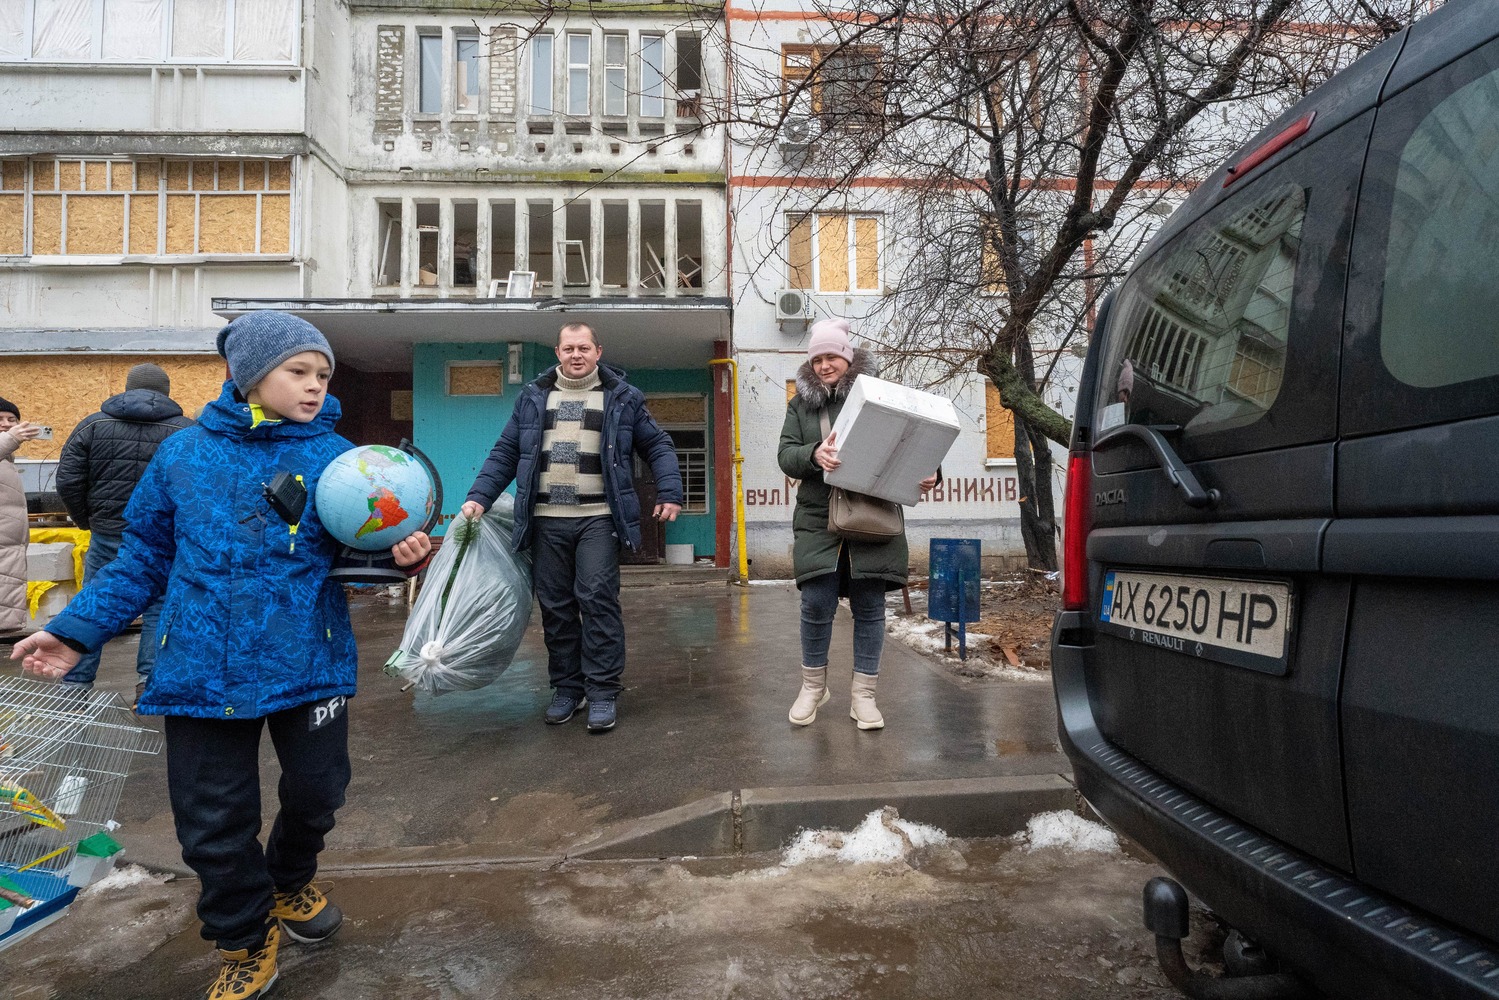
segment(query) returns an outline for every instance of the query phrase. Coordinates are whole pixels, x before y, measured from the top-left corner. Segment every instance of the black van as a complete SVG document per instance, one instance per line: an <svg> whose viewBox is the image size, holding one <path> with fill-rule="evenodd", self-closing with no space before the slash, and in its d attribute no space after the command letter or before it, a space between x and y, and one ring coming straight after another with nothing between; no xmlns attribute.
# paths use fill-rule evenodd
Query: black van
<svg viewBox="0 0 1499 1000"><path fill-rule="evenodd" d="M1362 998L1499 997L1499 1L1453 2L1377 48L1298 105L1191 194L1101 310L1079 393L1067 488L1063 607L1053 630L1053 666L1061 734L1082 795L1111 824L1153 853L1196 897L1303 981L1330 995Z"/></svg>

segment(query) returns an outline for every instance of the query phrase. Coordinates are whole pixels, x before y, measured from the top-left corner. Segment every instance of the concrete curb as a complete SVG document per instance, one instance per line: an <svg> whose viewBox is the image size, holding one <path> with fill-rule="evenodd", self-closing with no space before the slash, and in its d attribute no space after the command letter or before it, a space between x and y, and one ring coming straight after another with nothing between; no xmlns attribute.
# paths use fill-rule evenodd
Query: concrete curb
<svg viewBox="0 0 1499 1000"><path fill-rule="evenodd" d="M1032 814L1075 807L1073 784L1060 774L981 778L752 789L707 797L677 808L616 825L598 837L573 846L566 852L568 859L637 860L687 856L723 856L778 849L801 829L851 829L869 812L887 805L894 806L903 818L937 826L956 838L1007 836L1018 831Z"/></svg>

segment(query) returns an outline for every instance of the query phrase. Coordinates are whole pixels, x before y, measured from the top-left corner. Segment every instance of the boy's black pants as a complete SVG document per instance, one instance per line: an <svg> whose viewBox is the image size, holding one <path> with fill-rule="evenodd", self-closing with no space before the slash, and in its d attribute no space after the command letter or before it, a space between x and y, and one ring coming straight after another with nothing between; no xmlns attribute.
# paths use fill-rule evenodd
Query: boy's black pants
<svg viewBox="0 0 1499 1000"><path fill-rule="evenodd" d="M274 891L296 891L313 878L326 834L333 828L335 811L343 804L350 774L346 699L336 698L287 709L259 719L223 720L169 716L165 720L168 784L176 830L185 862L202 880L198 909L203 937L225 950L256 949L262 943ZM257 838L262 824L259 767L261 728L268 728L282 772L279 785L280 810L264 850Z"/></svg>

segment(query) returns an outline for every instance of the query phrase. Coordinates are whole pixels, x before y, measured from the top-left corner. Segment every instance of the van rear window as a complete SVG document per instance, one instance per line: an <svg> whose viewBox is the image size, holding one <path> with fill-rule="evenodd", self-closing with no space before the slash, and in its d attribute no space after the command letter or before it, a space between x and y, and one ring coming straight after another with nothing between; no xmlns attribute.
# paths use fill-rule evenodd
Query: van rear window
<svg viewBox="0 0 1499 1000"><path fill-rule="evenodd" d="M1264 416L1278 397L1285 372L1292 295L1306 209L1306 190L1286 183L1257 196L1225 216L1220 213L1183 232L1164 253L1140 270L1123 290L1109 326L1114 333L1103 362L1097 432L1126 422L1178 426L1186 433L1246 425Z"/></svg>
<svg viewBox="0 0 1499 1000"><path fill-rule="evenodd" d="M1448 95L1420 121L1401 152L1392 205L1382 302L1381 353L1389 373L1405 384L1421 388L1443 387L1499 374L1499 339L1494 330L1499 311L1499 289L1493 253L1499 218L1499 73L1486 74Z"/></svg>

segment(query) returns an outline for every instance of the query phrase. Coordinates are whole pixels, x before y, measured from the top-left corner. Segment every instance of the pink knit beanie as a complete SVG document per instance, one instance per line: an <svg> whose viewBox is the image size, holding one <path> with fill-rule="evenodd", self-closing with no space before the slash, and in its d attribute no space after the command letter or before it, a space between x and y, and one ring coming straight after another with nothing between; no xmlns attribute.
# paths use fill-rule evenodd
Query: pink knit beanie
<svg viewBox="0 0 1499 1000"><path fill-rule="evenodd" d="M850 339L850 325L847 320L840 318L827 318L813 323L810 328L810 340L807 357L812 358L825 354L836 354L851 363L853 359L854 349Z"/></svg>

